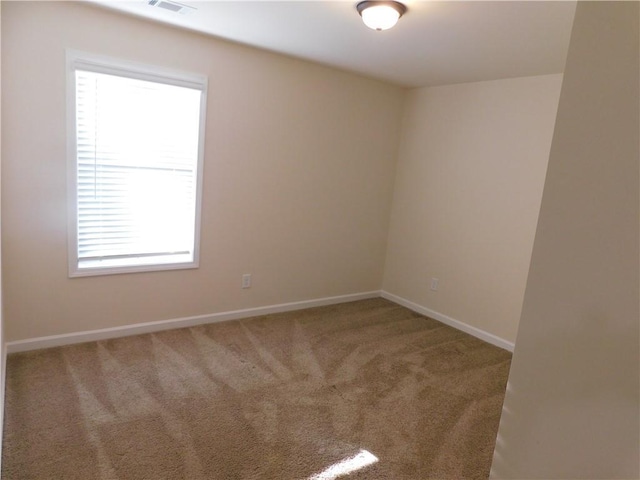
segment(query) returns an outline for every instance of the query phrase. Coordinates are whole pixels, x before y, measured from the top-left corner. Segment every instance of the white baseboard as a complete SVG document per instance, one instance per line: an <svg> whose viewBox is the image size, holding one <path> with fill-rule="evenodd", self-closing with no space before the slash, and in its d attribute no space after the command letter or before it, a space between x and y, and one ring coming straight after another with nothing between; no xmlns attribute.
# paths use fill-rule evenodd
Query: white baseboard
<svg viewBox="0 0 640 480"><path fill-rule="evenodd" d="M179 328L183 328L212 323L234 320L251 317L343 303L354 301L381 297L380 290L362 293L331 297L239 310L174 319L141 323L131 325L58 335L41 337L10 342L6 343L6 353L14 353L74 344L155 332Z"/></svg>
<svg viewBox="0 0 640 480"><path fill-rule="evenodd" d="M455 328L501 348L513 352L514 348L513 343L474 327L385 291L371 291L360 293L266 306L232 311L129 325L102 329L21 340L6 343L3 355L14 353L74 344L155 332L179 328L183 328L212 323L241 319L250 317L342 303L373 298L382 297L386 299ZM0 389L2 385L0 377Z"/></svg>
<svg viewBox="0 0 640 480"><path fill-rule="evenodd" d="M469 334L503 349L513 352L515 344L499 337L435 311L412 302L403 298L387 292L383 291L379 294L384 298L426 316Z"/></svg>

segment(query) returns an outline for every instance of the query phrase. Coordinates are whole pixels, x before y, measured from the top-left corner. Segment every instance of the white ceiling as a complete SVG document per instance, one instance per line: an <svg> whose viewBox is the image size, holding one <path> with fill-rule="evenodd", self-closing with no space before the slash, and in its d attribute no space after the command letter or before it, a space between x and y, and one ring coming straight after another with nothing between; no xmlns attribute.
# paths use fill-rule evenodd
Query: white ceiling
<svg viewBox="0 0 640 480"><path fill-rule="evenodd" d="M106 0L90 0L99 5L202 32L210 35L340 68L407 87L428 86L563 72L575 8L575 1L457 1L407 0L408 11L393 29L380 32L371 30L364 26L355 8L357 1L241 1L182 0L178 3L195 7L197 11L183 15L147 5L147 0L110 1Z"/></svg>

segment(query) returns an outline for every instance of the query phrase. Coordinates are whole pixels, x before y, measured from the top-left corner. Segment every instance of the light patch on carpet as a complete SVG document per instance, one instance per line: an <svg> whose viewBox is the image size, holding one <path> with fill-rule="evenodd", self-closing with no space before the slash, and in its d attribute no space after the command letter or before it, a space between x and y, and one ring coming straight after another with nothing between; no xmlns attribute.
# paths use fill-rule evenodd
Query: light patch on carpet
<svg viewBox="0 0 640 480"><path fill-rule="evenodd" d="M100 478L117 478L117 477L105 448L101 441L97 432L93 427L93 423L106 423L113 422L115 419L106 409L84 386L80 380L79 376L72 367L65 355L64 359L67 370L73 380L74 386L78 395L81 415L81 421L83 425L85 433L96 454L100 473Z"/></svg>
<svg viewBox="0 0 640 480"><path fill-rule="evenodd" d="M155 412L161 409L151 395L150 396L143 386L128 374L126 366L121 363L105 346L101 341L97 345L97 356L105 376L114 380L107 383L107 393L110 403L113 405L118 416L121 420L125 420L145 415L149 412Z"/></svg>
<svg viewBox="0 0 640 480"><path fill-rule="evenodd" d="M332 465L323 471L308 478L308 480L333 480L341 476L346 475L358 470L362 469L379 461L378 458L367 450L361 449L357 454Z"/></svg>
<svg viewBox="0 0 640 480"><path fill-rule="evenodd" d="M114 380L107 383L109 400L115 407L121 422L142 418L147 418L150 414L159 414L166 428L167 433L181 446L181 450L184 460L185 471L190 479L199 479L204 477L202 465L196 451L191 437L175 414L155 400L144 387L128 374L126 366L119 362L107 349L102 342L98 342L97 353L105 375Z"/></svg>
<svg viewBox="0 0 640 480"><path fill-rule="evenodd" d="M216 393L218 389L214 382L202 371L186 359L180 354L160 340L156 335L151 335L151 339L153 347L153 351L158 378L163 389L168 397L172 397L188 398L194 395L210 396Z"/></svg>
<svg viewBox="0 0 640 480"><path fill-rule="evenodd" d="M307 375L312 379L320 381L324 379L325 377L323 370L318 361L314 353L314 350L307 336L298 321L294 321L292 353L294 360L298 366L298 371Z"/></svg>
<svg viewBox="0 0 640 480"><path fill-rule="evenodd" d="M293 376L290 370L279 361L269 351L251 331L242 323L240 324L246 336L249 340L256 350L256 352L263 361L273 372L281 381L288 381L292 380Z"/></svg>
<svg viewBox="0 0 640 480"><path fill-rule="evenodd" d="M198 348L212 376L217 380L225 384L237 392L245 392L261 388L278 382L277 378L271 373L249 361L246 357L241 357L213 339L194 328L191 332Z"/></svg>
<svg viewBox="0 0 640 480"><path fill-rule="evenodd" d="M83 414L83 419L91 419L92 422L101 424L113 422L117 419L83 384L78 374L65 355L64 359L67 371L71 376L78 398L80 410Z"/></svg>

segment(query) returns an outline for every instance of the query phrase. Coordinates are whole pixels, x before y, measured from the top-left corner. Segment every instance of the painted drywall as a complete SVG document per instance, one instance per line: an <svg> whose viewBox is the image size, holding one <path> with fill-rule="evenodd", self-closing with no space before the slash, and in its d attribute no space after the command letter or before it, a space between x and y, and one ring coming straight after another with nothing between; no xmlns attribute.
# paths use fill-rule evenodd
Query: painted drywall
<svg viewBox="0 0 640 480"><path fill-rule="evenodd" d="M3 425L5 392L6 364L6 346L4 328L3 308L2 289L2 259L0 253L0 425ZM1 239L2 226L1 203L1 183L2 151L2 135L0 135L0 237ZM0 53L2 50L2 36L1 31L2 19L2 9L0 6ZM0 61L0 93L2 90L2 66ZM2 450L3 432L0 428L0 451ZM2 130L2 115L0 115L0 133ZM2 109L2 97L0 94L0 113ZM0 472L1 470L1 457L0 459ZM0 249L1 252L1 244Z"/></svg>
<svg viewBox="0 0 640 480"><path fill-rule="evenodd" d="M404 91L400 88L355 75L126 16L78 2L2 2L2 27L3 101L2 244L6 332L8 341L155 321L378 290L382 280L396 156ZM209 75L200 269L69 279L67 275L65 47ZM252 289L240 289L242 273L253 273Z"/></svg>
<svg viewBox="0 0 640 480"><path fill-rule="evenodd" d="M639 272L640 136L640 40L639 36L640 6L637 2L578 2L570 44L540 214L518 336L493 461L491 478L597 479L640 478L640 385Z"/></svg>
<svg viewBox="0 0 640 480"><path fill-rule="evenodd" d="M407 94L397 170L383 289L392 294L510 342L515 340L522 304L562 79L560 74L417 89ZM430 289L432 277L439 280L437 292Z"/></svg>

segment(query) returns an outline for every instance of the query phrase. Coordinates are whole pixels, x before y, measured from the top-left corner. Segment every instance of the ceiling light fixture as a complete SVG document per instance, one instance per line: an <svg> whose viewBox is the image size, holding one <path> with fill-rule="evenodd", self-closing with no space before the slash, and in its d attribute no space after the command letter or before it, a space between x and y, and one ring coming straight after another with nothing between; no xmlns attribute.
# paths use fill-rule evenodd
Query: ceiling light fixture
<svg viewBox="0 0 640 480"><path fill-rule="evenodd" d="M394 26L402 15L407 11L407 7L402 3L395 1L380 1L366 0L358 3L356 7L365 25L372 29L379 31L388 29Z"/></svg>

